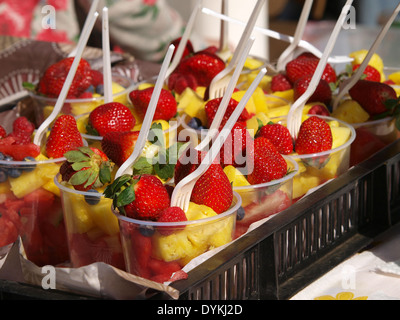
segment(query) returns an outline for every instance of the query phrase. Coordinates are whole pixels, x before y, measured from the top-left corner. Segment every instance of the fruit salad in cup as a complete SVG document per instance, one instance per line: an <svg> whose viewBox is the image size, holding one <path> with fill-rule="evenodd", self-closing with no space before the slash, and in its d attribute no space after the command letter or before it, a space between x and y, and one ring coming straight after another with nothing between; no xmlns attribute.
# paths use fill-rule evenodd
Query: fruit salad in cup
<svg viewBox="0 0 400 320"><path fill-rule="evenodd" d="M188 210L184 212L181 208L171 205L170 197L174 186L169 184L163 184L158 177L149 174L135 175L124 175L115 180L105 191L105 196L113 199L114 210L119 222L123 247L127 269L131 273L158 282L172 281L186 276L181 269L192 259L212 249L228 243L233 240L234 235L236 215L241 202L240 196L233 191L230 183L220 164L217 162L210 165L209 169L201 176L194 186ZM198 166L202 158L201 153L189 147L180 157L174 168L174 183L178 183Z"/></svg>
<svg viewBox="0 0 400 320"><path fill-rule="evenodd" d="M92 69L88 61L81 59L75 76L62 109L61 113L75 116L92 111L96 107L104 103L104 93L103 74L97 70ZM36 120L38 126L51 114L73 61L73 58L65 58L47 67L37 84L27 83L23 83L34 103ZM132 90L134 84L132 80L119 74L112 74L112 85L113 101L128 104L127 94Z"/></svg>

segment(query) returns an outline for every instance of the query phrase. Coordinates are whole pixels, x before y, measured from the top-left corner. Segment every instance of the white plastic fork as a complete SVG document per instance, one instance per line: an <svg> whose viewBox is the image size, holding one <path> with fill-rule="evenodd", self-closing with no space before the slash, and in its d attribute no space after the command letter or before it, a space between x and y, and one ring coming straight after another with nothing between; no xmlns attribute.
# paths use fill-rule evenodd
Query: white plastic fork
<svg viewBox="0 0 400 320"><path fill-rule="evenodd" d="M296 139L301 125L302 115L304 106L315 90L320 81L323 72L326 66L328 58L335 44L348 12L353 0L347 0L343 8L330 37L327 44L323 54L312 77L307 89L304 94L299 97L293 104L290 109L287 116L287 127L293 139Z"/></svg>
<svg viewBox="0 0 400 320"><path fill-rule="evenodd" d="M248 41L239 59L238 64L233 74L229 79L229 82L213 120L208 130L206 136L202 140L196 147L196 150L202 150L208 146L217 133L227 108L238 80L251 47L255 40L252 36Z"/></svg>
<svg viewBox="0 0 400 320"><path fill-rule="evenodd" d="M255 26L254 30L262 34L271 38L291 43L294 41L294 37L284 34L268 29ZM208 8L203 8L202 12L211 16L231 22L240 25L245 25L245 22L230 17L214 11ZM304 49L313 54L319 58L321 58L323 53L320 50L310 43L304 40L299 40L298 47ZM354 59L350 57L346 56L333 56L328 58L328 63L335 64L351 63Z"/></svg>
<svg viewBox="0 0 400 320"><path fill-rule="evenodd" d="M78 42L76 54L73 61L60 93L57 99L56 103L52 112L44 121L38 128L33 140L33 143L40 146L46 132L48 128L53 121L59 114L63 106L69 90L73 80L81 58L83 51L85 48L89 37L93 28L95 22L98 16L98 12L95 12L90 18L88 15L88 22L85 29L83 30Z"/></svg>
<svg viewBox="0 0 400 320"><path fill-rule="evenodd" d="M109 29L108 8L104 6L103 10L102 23L102 36L103 70L104 96L104 103L109 103L113 101L112 94L112 82L111 67L110 50Z"/></svg>
<svg viewBox="0 0 400 320"><path fill-rule="evenodd" d="M244 30L241 37L235 50L232 58L228 65L212 79L209 88L209 99L219 98L223 95L230 80L229 77L230 72L236 67L238 63L242 53L246 45L246 43L250 37L253 31L256 21L261 9L265 2L265 0L258 0L251 14Z"/></svg>
<svg viewBox="0 0 400 320"><path fill-rule="evenodd" d="M182 57L185 48L190 36L198 14L199 13L202 6L203 1L201 0L197 0L196 5L195 5L187 23L186 26L185 30L182 36L171 63L166 73L166 79L171 75L178 65Z"/></svg>
<svg viewBox="0 0 400 320"><path fill-rule="evenodd" d="M191 173L179 182L174 189L171 198L171 206L177 206L186 212L189 206L191 195L194 187L197 181L207 170L214 161L224 143L245 106L267 71L264 67L259 73L244 95L242 99L226 123L208 152L195 171Z"/></svg>
<svg viewBox="0 0 400 320"><path fill-rule="evenodd" d="M148 137L149 132L162 88L165 80L168 67L170 63L175 46L174 45L170 45L164 58L164 60L159 73L147 110L136 142L132 153L119 168L116 173L115 179L125 174L132 174L132 166L141 154L143 150Z"/></svg>
<svg viewBox="0 0 400 320"><path fill-rule="evenodd" d="M220 24L220 34L219 49L217 53L220 58L225 61L227 61L227 60L231 54L231 52L229 46L229 27L228 29L229 23L226 21L221 19ZM227 0L221 0L221 13L225 15L228 15L229 10L228 5L229 1Z"/></svg>
<svg viewBox="0 0 400 320"><path fill-rule="evenodd" d="M296 28L293 40L290 44L281 54L278 59L276 67L278 71L283 71L287 63L294 58L294 55L299 43L303 36L306 24L307 24L313 2L313 0L306 0L303 6L299 21Z"/></svg>
<svg viewBox="0 0 400 320"><path fill-rule="evenodd" d="M339 91L335 98L334 98L332 106L334 111L336 109L342 99L361 77L370 60L377 49L380 45L392 24L400 11L400 1L399 3L391 15L386 23L382 28L380 32L369 50L363 61L359 67L355 72L339 89Z"/></svg>

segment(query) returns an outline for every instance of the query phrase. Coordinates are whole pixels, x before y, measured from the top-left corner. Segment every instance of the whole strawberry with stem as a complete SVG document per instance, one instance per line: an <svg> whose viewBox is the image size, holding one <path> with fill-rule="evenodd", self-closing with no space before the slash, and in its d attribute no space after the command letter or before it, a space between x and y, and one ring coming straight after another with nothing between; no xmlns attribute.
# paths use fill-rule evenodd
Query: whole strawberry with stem
<svg viewBox="0 0 400 320"><path fill-rule="evenodd" d="M177 103L174 97L171 92L165 89L161 89L160 96L156 106L156 109L154 115L153 120L164 120L168 121L176 115L177 111ZM129 93L129 97L133 106L141 117L144 118L153 93L154 91L154 87L150 87L142 90L137 89Z"/></svg>
<svg viewBox="0 0 400 320"><path fill-rule="evenodd" d="M72 185L77 190L82 191L86 191L93 188L94 189L101 187L111 181L111 173L114 165L102 151L96 148L90 147L81 147L77 149L69 151L64 154L66 161L60 166L60 173L63 181L65 181Z"/></svg>
<svg viewBox="0 0 400 320"><path fill-rule="evenodd" d="M59 158L63 157L66 152L70 151L83 146L83 140L81 135L78 129L77 124L75 118L71 115L61 115L56 119L48 137L46 142L45 149L46 153L49 158Z"/></svg>
<svg viewBox="0 0 400 320"><path fill-rule="evenodd" d="M74 60L73 56L61 60L53 64L47 68L40 80L37 89L37 93L50 97L58 97ZM85 59L81 59L67 95L67 98L75 98L80 96L92 83L91 70L90 64Z"/></svg>
<svg viewBox="0 0 400 320"><path fill-rule="evenodd" d="M157 221L164 210L170 206L170 199L167 190L160 180L155 176L147 174L143 174L141 175L123 175L119 177L111 184L107 186L104 192L105 197L113 199L113 205L123 214L134 219Z"/></svg>
<svg viewBox="0 0 400 320"><path fill-rule="evenodd" d="M94 135L103 136L109 132L124 131L128 131L132 130L135 125L136 121L131 111L128 107L121 103L117 102L111 102L99 106L94 109L89 115L88 123L86 129L88 133Z"/></svg>
<svg viewBox="0 0 400 320"><path fill-rule="evenodd" d="M278 151L269 139L264 137L257 137L254 141L254 156L253 163L254 161L253 169L247 176L249 183L253 185L258 184L264 183L284 177L287 173L288 170L286 161L283 157Z"/></svg>

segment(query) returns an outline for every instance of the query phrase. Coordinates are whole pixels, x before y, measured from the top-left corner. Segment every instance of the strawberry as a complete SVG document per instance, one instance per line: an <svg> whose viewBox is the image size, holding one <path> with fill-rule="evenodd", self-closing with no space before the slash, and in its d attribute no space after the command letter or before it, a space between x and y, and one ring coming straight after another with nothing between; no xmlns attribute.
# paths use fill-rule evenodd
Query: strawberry
<svg viewBox="0 0 400 320"><path fill-rule="evenodd" d="M5 129L0 124L0 138L2 138L6 137L7 133Z"/></svg>
<svg viewBox="0 0 400 320"><path fill-rule="evenodd" d="M268 138L262 137L257 137L254 141L254 164L253 171L247 175L248 182L253 185L257 184L269 182L269 181L282 178L287 172L287 164L285 160L272 143Z"/></svg>
<svg viewBox="0 0 400 320"><path fill-rule="evenodd" d="M326 116L330 116L330 113L326 106L318 104L316 104L312 106L308 112L308 114L313 115L319 115Z"/></svg>
<svg viewBox="0 0 400 320"><path fill-rule="evenodd" d="M132 130L134 126L136 121L130 109L121 103L117 102L110 102L97 107L90 113L87 127L86 128L88 133L94 135L104 136L107 132L122 131L128 131Z"/></svg>
<svg viewBox="0 0 400 320"><path fill-rule="evenodd" d="M187 74L182 74L178 72L173 72L168 79L168 86L169 90L173 91L179 94L180 94L188 87L194 90L196 90L197 86L198 86L197 81L194 75L189 73Z"/></svg>
<svg viewBox="0 0 400 320"><path fill-rule="evenodd" d="M223 166L230 165L237 167L244 167L246 159L251 158L253 150L253 139L247 129L245 125L237 122L233 127L230 134L227 138L220 151L220 161Z"/></svg>
<svg viewBox="0 0 400 320"><path fill-rule="evenodd" d="M154 115L153 120L169 120L176 115L177 111L177 103L174 97L171 92L165 89L162 89L160 95ZM148 106L155 87L150 87L142 90L134 90L129 93L129 97L134 107L138 112L138 114L144 118Z"/></svg>
<svg viewBox="0 0 400 320"><path fill-rule="evenodd" d="M139 134L139 131L125 131L123 132L109 132L104 135L101 142L101 146L103 151L116 165L121 166L129 157L133 151L134 146Z"/></svg>
<svg viewBox="0 0 400 320"><path fill-rule="evenodd" d="M381 75L379 71L377 69L370 65L369 66L368 64L363 73L366 76L362 79L365 80L380 82L381 80ZM360 64L357 64L352 67L352 71L354 72L359 68Z"/></svg>
<svg viewBox="0 0 400 320"><path fill-rule="evenodd" d="M13 137L15 140L14 144L22 145L26 145L30 143L31 143L31 138L33 131L34 133L35 126L25 117L21 116L17 118L16 118L14 122L13 123L13 128L12 132L8 134L8 136Z"/></svg>
<svg viewBox="0 0 400 320"><path fill-rule="evenodd" d="M373 81L365 80L359 80L349 91L351 98L356 101L368 112L370 116L374 116L382 114L389 111L384 103L388 100L393 100L397 99L396 91L389 85L382 83Z"/></svg>
<svg viewBox="0 0 400 320"><path fill-rule="evenodd" d="M93 87L97 87L98 85L103 84L103 75L100 71L92 69L91 69L89 73L90 73L91 81L91 85L92 83Z"/></svg>
<svg viewBox="0 0 400 320"><path fill-rule="evenodd" d="M66 161L60 166L60 173L63 181L70 183L76 190L86 191L92 188L98 188L111 181L111 172L114 165L103 152L96 148L90 147L81 147L76 150L69 151L64 154Z"/></svg>
<svg viewBox="0 0 400 320"><path fill-rule="evenodd" d="M111 185L107 186L104 192L105 197L113 199L113 204L122 214L135 219L156 221L161 215L164 210L170 206L170 199L167 190L159 179L155 176L147 174L140 175L123 175L115 180Z"/></svg>
<svg viewBox="0 0 400 320"><path fill-rule="evenodd" d="M295 150L299 155L306 154L310 154L317 153L329 150L332 148L332 133L328 123L323 119L316 116L311 116L302 123L299 131L298 136L295 142Z"/></svg>
<svg viewBox="0 0 400 320"><path fill-rule="evenodd" d="M187 221L187 218L185 212L179 207L169 207L165 209L164 209L161 214L157 221L160 222L176 222ZM165 236L172 234L175 231L181 228L174 227L170 228L166 227L159 227L158 229L159 233Z"/></svg>
<svg viewBox="0 0 400 320"><path fill-rule="evenodd" d="M286 74L291 83L293 84L299 79L306 75L313 75L316 69L319 62L319 58L311 58L302 56L304 57L296 58L286 64ZM321 78L329 83L336 83L337 78L336 73L332 66L328 63L324 70Z"/></svg>
<svg viewBox="0 0 400 320"><path fill-rule="evenodd" d="M220 104L222 100L222 98L218 98L210 100L205 104L205 108L207 123L208 127L210 127ZM235 100L231 98L229 102L226 110L221 122L220 127L221 128L223 127L239 103ZM243 109L243 110L237 121L238 122L243 122L247 121L250 117L250 116L246 109Z"/></svg>
<svg viewBox="0 0 400 320"><path fill-rule="evenodd" d="M218 161L218 156L207 170L197 181L193 189L191 197L191 201L197 204L202 204L212 208L218 214L227 210L231 205L233 194L232 187L229 180ZM202 158L205 154L205 152L196 151L195 149L188 149L185 154L184 154L179 158L175 167L174 180L176 185L185 177L196 169L200 163Z"/></svg>
<svg viewBox="0 0 400 320"><path fill-rule="evenodd" d="M272 92L280 91L284 91L292 89L292 85L288 78L285 74L281 73L280 73L273 76L271 82L271 88Z"/></svg>
<svg viewBox="0 0 400 320"><path fill-rule="evenodd" d="M190 74L194 75L196 79L199 86L208 87L212 79L221 71L225 68L225 62L219 57L217 55L207 51L200 51L202 52L197 52L192 55L188 56L181 61L176 70L178 72L181 74Z"/></svg>
<svg viewBox="0 0 400 320"><path fill-rule="evenodd" d="M13 160L20 161L24 160L24 158L29 157L31 157L36 158L40 153L40 147L32 143L22 145L14 144L14 140L11 136L6 138L0 139L0 152L13 158ZM4 143L7 139L8 143Z"/></svg>
<svg viewBox="0 0 400 320"><path fill-rule="evenodd" d="M293 152L293 143L292 138L289 131L286 127L281 124L277 123L269 123L260 128L260 129L257 133L257 137L263 137L268 138L271 142L281 154L287 155Z"/></svg>
<svg viewBox="0 0 400 320"><path fill-rule="evenodd" d="M59 158L63 156L66 152L83 146L83 141L80 133L77 127L76 121L74 117L70 115L60 115L56 120L51 130L45 146L46 150L46 153L49 158Z"/></svg>
<svg viewBox="0 0 400 320"><path fill-rule="evenodd" d="M330 86L327 81L321 79L314 92L308 100L307 103L316 102L320 102L329 105L332 98L332 91ZM295 82L293 87L294 91L294 99L296 100L305 93L311 81L312 75L306 75Z"/></svg>
<svg viewBox="0 0 400 320"><path fill-rule="evenodd" d="M58 97L60 93L74 59L73 57L69 57L63 59L47 68L39 82L37 89L38 93L50 97ZM91 84L91 69L89 63L85 59L81 59L67 96L69 98L79 97Z"/></svg>
<svg viewBox="0 0 400 320"><path fill-rule="evenodd" d="M187 56L194 53L194 48L192 42L188 39L185 46L181 59L181 60ZM180 38L175 39L170 43L175 46L175 49L173 53L172 60L175 55L179 45L182 37L178 37Z"/></svg>

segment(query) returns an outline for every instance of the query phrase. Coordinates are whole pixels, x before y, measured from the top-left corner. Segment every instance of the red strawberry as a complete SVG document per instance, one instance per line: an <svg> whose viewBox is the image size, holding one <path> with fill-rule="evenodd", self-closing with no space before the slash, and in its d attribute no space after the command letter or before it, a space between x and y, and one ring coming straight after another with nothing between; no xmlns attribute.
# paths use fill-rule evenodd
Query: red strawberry
<svg viewBox="0 0 400 320"><path fill-rule="evenodd" d="M129 108L122 104L118 102L110 102L97 107L90 113L87 128L88 133L95 135L104 136L107 132L122 131L128 131L132 130L134 126L136 121L132 113Z"/></svg>
<svg viewBox="0 0 400 320"><path fill-rule="evenodd" d="M104 135L101 142L101 146L103 151L116 165L121 166L129 157L133 151L134 146L139 134L139 131L125 131L123 132L110 132Z"/></svg>
<svg viewBox="0 0 400 320"><path fill-rule="evenodd" d="M160 95L154 115L153 120L169 120L176 115L177 111L177 103L174 97L171 92L165 89L162 89ZM142 90L133 90L129 95L131 101L134 107L144 119L145 114L155 87L150 87Z"/></svg>
<svg viewBox="0 0 400 320"><path fill-rule="evenodd" d="M56 63L50 66L44 73L38 85L38 93L46 96L53 97L57 97L60 93L74 59L73 57L69 57L63 59ZM92 80L91 75L91 69L89 64L85 59L81 59L79 64L74 78L67 96L68 98L72 98L80 96L90 85Z"/></svg>
<svg viewBox="0 0 400 320"><path fill-rule="evenodd" d="M88 147L82 147L75 150L68 151L64 155L67 160L60 166L60 173L63 181L70 183L76 190L86 191L92 188L98 188L111 181L111 173L113 168L113 164L103 152L96 148Z"/></svg>
<svg viewBox="0 0 400 320"><path fill-rule="evenodd" d="M0 138L4 138L7 134L5 129L0 124Z"/></svg>
<svg viewBox="0 0 400 320"><path fill-rule="evenodd" d="M205 110L206 114L207 122L208 127L210 127L220 104L222 100L222 98L217 98L208 101L205 106ZM235 100L231 98L221 122L220 127L221 128L223 127L239 103ZM243 109L243 110L237 121L238 122L243 122L247 121L250 117L250 116L246 109Z"/></svg>
<svg viewBox="0 0 400 320"><path fill-rule="evenodd" d="M90 71L91 80L91 84L95 87L101 84L103 84L103 75L100 71L92 69Z"/></svg>
<svg viewBox="0 0 400 320"><path fill-rule="evenodd" d="M83 141L80 133L77 127L76 121L74 117L70 115L60 115L56 120L51 130L48 138L46 144L46 153L49 158L59 158L63 156L66 152L83 146Z"/></svg>
<svg viewBox="0 0 400 320"><path fill-rule="evenodd" d="M160 222L176 222L187 221L187 218L185 212L179 207L169 207L162 211L162 212L160 216L157 221ZM158 230L162 235L166 236L171 234L180 228L174 227L172 229L167 227L159 227ZM182 229L184 228L183 226Z"/></svg>
<svg viewBox="0 0 400 320"><path fill-rule="evenodd" d="M273 144L267 138L263 137L259 137L254 140L254 166L253 171L249 174L247 176L249 183L254 185L257 184L269 182L269 181L282 178L287 172L287 164L285 160L281 154L277 150Z"/></svg>
<svg viewBox="0 0 400 320"><path fill-rule="evenodd" d="M323 119L316 116L311 116L302 123L299 131L298 136L295 142L295 150L299 155L306 154L310 154L317 153L329 150L332 148L332 133L329 124Z"/></svg>
<svg viewBox="0 0 400 320"><path fill-rule="evenodd" d="M194 171L195 171L201 161L201 153L197 151L193 148L188 148L185 152L185 153L181 155L176 164L174 170L174 179L175 185L179 183L182 179Z"/></svg>
<svg viewBox="0 0 400 320"><path fill-rule="evenodd" d="M35 127L26 117L20 116L13 122L13 130L12 132L7 135L15 139L14 145L25 145L31 143L31 138L32 134L34 131Z"/></svg>
<svg viewBox="0 0 400 320"><path fill-rule="evenodd" d="M320 59L313 58L301 57L302 58L297 58L289 62L286 66L286 74L291 83L295 83L299 79L307 75L313 75L316 69ZM321 78L329 83L335 83L337 79L336 72L330 64L327 64L325 68Z"/></svg>
<svg viewBox="0 0 400 320"><path fill-rule="evenodd" d="M215 54L208 52L202 51L204 52L198 52L185 58L181 62L178 66L176 71L182 74L190 74L194 75L196 79L199 86L208 87L212 79L221 71L225 68L225 62Z"/></svg>
<svg viewBox="0 0 400 320"><path fill-rule="evenodd" d="M391 86L384 83L366 80L359 80L349 91L351 98L358 102L369 114L371 116L379 115L388 111L387 107L385 105L385 101L392 99L398 99L395 90Z"/></svg>
<svg viewBox="0 0 400 320"><path fill-rule="evenodd" d="M321 79L314 92L308 100L307 103L316 102L320 102L329 105L332 98L332 91L330 85L325 80ZM294 91L294 99L296 100L305 93L311 81L312 75L306 75L295 82L293 87Z"/></svg>
<svg viewBox="0 0 400 320"><path fill-rule="evenodd" d="M220 151L220 161L223 166L230 165L237 167L245 167L247 159L251 159L253 155L253 139L247 129L246 126L240 123L236 123L233 127L230 134L227 138Z"/></svg>
<svg viewBox="0 0 400 320"><path fill-rule="evenodd" d="M7 155L11 156L14 160L18 161L22 161L26 157L31 157L36 158L40 153L40 147L32 143L21 145L17 145L12 142L11 144L1 143L0 144L0 152L6 155ZM11 139L11 142L15 140L11 137L7 138L4 138L0 140L0 142L4 142L4 140Z"/></svg>
<svg viewBox="0 0 400 320"><path fill-rule="evenodd" d="M193 45L190 40L191 39L188 39L182 55L181 60L187 56L194 53L194 49ZM179 37L171 42L175 47L172 58L173 58L176 53L182 37Z"/></svg>
<svg viewBox="0 0 400 320"><path fill-rule="evenodd" d="M272 92L280 91L284 91L292 89L292 85L288 78L285 74L280 73L273 76L271 82L271 88Z"/></svg>
<svg viewBox="0 0 400 320"><path fill-rule="evenodd" d="M168 86L169 90L174 91L179 94L180 94L188 87L194 90L196 90L197 86L197 81L194 75L192 74L182 74L177 72L173 72L168 79Z"/></svg>
<svg viewBox="0 0 400 320"><path fill-rule="evenodd" d="M324 105L316 104L317 105L313 105L308 112L308 114L313 115L319 115L326 116L330 116L330 113L328 109Z"/></svg>
<svg viewBox="0 0 400 320"><path fill-rule="evenodd" d="M257 137L263 137L268 138L271 142L281 154L287 155L293 152L293 143L292 138L289 131L286 127L281 124L277 123L269 123L261 127L257 134Z"/></svg>
<svg viewBox="0 0 400 320"><path fill-rule="evenodd" d="M370 65L369 66L368 64L363 73L365 76L366 77L362 79L365 80L380 82L381 80L381 75L379 71L377 69ZM359 68L360 64L358 64L353 66L352 71L354 72Z"/></svg>
<svg viewBox="0 0 400 320"><path fill-rule="evenodd" d="M164 210L170 206L170 199L167 190L159 179L155 176L146 174L132 176L128 175L124 175L118 178L110 185L104 191L105 196L113 199L114 206L116 206L122 214L135 219L156 221L161 215Z"/></svg>

